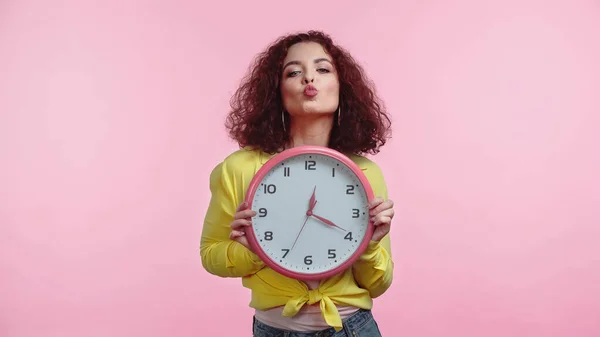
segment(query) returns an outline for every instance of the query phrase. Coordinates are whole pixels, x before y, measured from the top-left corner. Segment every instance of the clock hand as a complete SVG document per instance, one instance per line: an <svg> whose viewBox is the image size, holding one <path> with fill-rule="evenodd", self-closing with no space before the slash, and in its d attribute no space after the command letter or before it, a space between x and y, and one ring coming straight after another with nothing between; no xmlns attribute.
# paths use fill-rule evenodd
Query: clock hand
<svg viewBox="0 0 600 337"><path fill-rule="evenodd" d="M346 230L338 226L331 221L313 213L310 214L313 216L324 223L330 226L336 227L344 231L346 231Z"/></svg>
<svg viewBox="0 0 600 337"><path fill-rule="evenodd" d="M316 186L315 186L311 197L310 198L309 203L309 207L307 212L312 212L316 204L316 199L315 194L316 190Z"/></svg>
<svg viewBox="0 0 600 337"><path fill-rule="evenodd" d="M290 247L290 252L293 249L299 237L302 232L304 227L306 224L309 217L310 216L306 216L303 226L302 225L301 229L298 234L291 248Z"/></svg>
<svg viewBox="0 0 600 337"><path fill-rule="evenodd" d="M314 208L317 202L315 197L316 189L316 185L313 190L313 192L309 200L309 207L307 211L307 215L305 219L305 221L292 246L290 250L292 250L296 243L299 237L302 232L304 227L306 224L308 219L312 213L312 211Z"/></svg>

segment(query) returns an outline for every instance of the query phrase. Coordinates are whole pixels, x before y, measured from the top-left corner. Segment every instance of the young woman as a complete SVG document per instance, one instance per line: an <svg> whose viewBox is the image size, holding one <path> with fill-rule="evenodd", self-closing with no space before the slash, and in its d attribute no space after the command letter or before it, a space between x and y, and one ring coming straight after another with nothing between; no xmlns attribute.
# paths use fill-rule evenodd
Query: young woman
<svg viewBox="0 0 600 337"><path fill-rule="evenodd" d="M204 223L200 248L203 267L209 272L220 277L241 277L243 285L253 291L250 306L255 309L253 329L255 336L381 336L371 312L374 298L383 294L392 284L393 270L389 234L391 222L394 215L393 202L387 198L387 187L379 166L363 155L377 153L388 137L390 121L361 68L345 50L333 43L329 36L321 32L310 31L281 37L258 56L254 66L232 99L232 109L226 121L231 137L239 143L241 149L230 154L213 169L210 178L211 199ZM249 183L259 168L270 158L281 151L301 145L315 145L329 147L345 154L357 164L365 174L372 186L376 197L370 204L375 230L367 249L351 268L330 278L313 282L303 282L283 276L265 265L251 249L245 236L245 230L256 213L243 202Z"/></svg>

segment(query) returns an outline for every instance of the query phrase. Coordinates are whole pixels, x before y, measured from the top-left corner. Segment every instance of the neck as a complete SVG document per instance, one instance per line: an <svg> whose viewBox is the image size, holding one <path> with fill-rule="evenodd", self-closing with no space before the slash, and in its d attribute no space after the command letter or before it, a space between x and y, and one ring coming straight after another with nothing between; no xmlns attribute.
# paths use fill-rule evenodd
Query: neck
<svg viewBox="0 0 600 337"><path fill-rule="evenodd" d="M327 147L329 143L333 121L333 116L329 115L321 116L306 118L295 118L291 120L290 130L291 142L290 147L293 147L305 145L320 146Z"/></svg>

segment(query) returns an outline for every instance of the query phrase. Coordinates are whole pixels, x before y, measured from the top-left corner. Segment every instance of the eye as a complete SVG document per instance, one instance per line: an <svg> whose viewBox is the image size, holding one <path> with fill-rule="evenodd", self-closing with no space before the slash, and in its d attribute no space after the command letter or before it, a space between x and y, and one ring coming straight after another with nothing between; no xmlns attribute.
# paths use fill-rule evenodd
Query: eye
<svg viewBox="0 0 600 337"><path fill-rule="evenodd" d="M331 72L327 69L325 68L321 68L317 70L318 72L323 73L327 73Z"/></svg>
<svg viewBox="0 0 600 337"><path fill-rule="evenodd" d="M299 71L293 71L288 73L288 77L292 77L296 76L301 72Z"/></svg>

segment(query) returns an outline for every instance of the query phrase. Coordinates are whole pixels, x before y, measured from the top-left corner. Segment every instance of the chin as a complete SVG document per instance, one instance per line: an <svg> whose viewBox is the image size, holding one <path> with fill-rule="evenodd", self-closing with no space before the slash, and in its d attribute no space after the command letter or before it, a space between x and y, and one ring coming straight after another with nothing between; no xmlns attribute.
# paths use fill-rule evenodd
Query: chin
<svg viewBox="0 0 600 337"><path fill-rule="evenodd" d="M295 114L296 117L321 117L331 115L334 113L332 111L314 110L306 110Z"/></svg>
<svg viewBox="0 0 600 337"><path fill-rule="evenodd" d="M305 105L300 109L299 114L306 115L325 115L332 114L336 111L337 107L337 106L333 107L313 106L307 106Z"/></svg>

